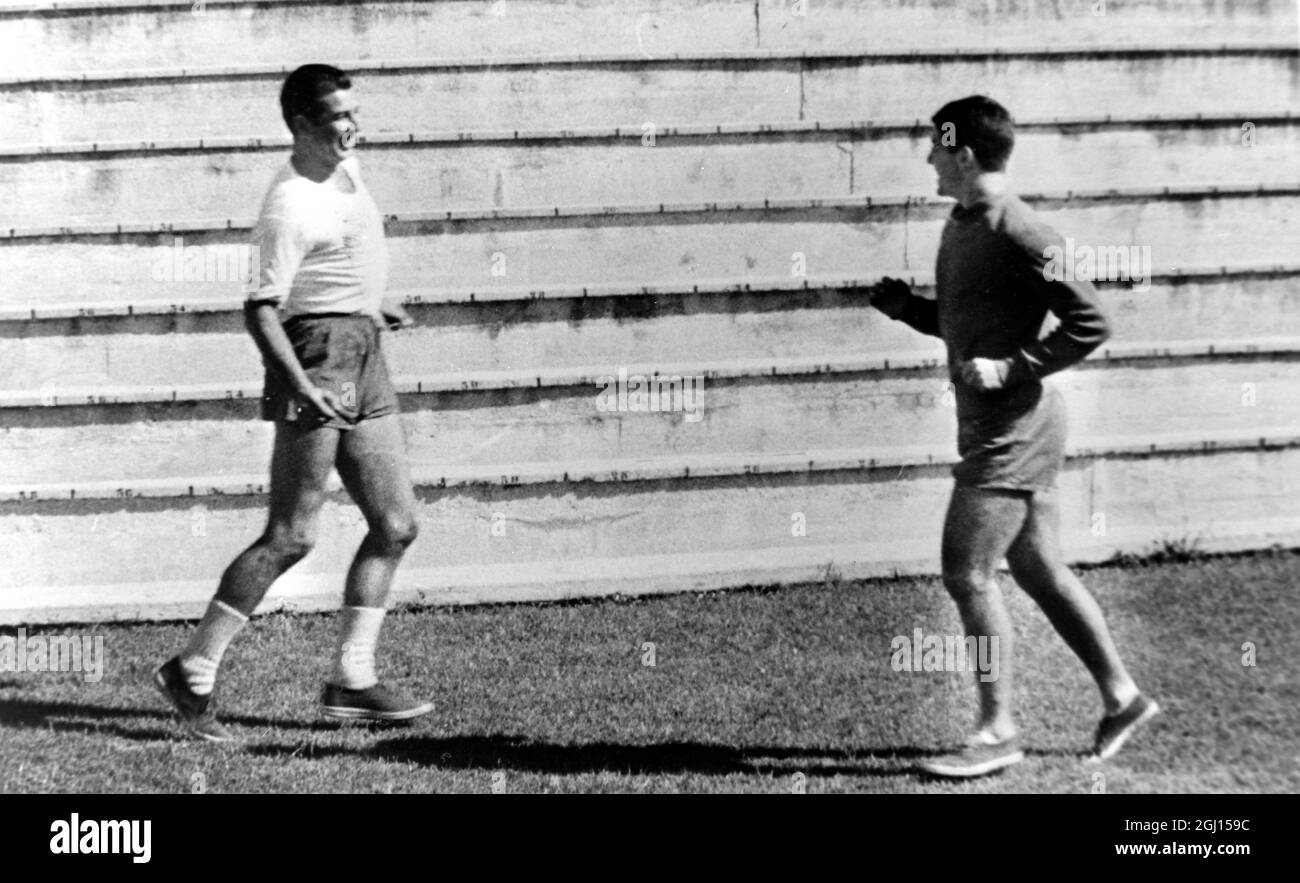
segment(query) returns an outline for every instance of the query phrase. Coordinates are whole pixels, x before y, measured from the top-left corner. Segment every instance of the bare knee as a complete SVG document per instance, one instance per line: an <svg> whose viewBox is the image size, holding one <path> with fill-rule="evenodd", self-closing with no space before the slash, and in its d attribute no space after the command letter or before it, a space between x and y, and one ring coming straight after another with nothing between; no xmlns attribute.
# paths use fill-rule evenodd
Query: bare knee
<svg viewBox="0 0 1300 883"><path fill-rule="evenodd" d="M284 524L270 526L263 538L263 546L286 569L300 561L308 555L316 543L316 532L314 526L305 524Z"/></svg>
<svg viewBox="0 0 1300 883"><path fill-rule="evenodd" d="M1069 591L1078 583L1077 578L1064 562L1039 559L1019 560L1010 562L1013 576L1022 589L1031 597L1036 599L1052 595L1059 595Z"/></svg>
<svg viewBox="0 0 1300 883"><path fill-rule="evenodd" d="M998 589L994 573L977 570L956 570L954 571L945 571L943 575L943 583L951 597L958 600L989 592Z"/></svg>
<svg viewBox="0 0 1300 883"><path fill-rule="evenodd" d="M414 516L407 512L386 513L371 529L371 540L383 549L386 554L400 555L415 541L419 533L419 525Z"/></svg>

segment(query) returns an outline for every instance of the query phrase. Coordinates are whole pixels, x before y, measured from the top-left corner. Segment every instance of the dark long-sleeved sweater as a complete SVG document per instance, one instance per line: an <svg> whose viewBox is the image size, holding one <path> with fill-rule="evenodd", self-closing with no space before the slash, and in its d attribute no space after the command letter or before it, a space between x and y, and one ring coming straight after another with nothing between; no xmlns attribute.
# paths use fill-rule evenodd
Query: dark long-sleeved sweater
<svg viewBox="0 0 1300 883"><path fill-rule="evenodd" d="M943 231L936 267L936 297L934 301L901 291L876 297L874 304L885 313L927 334L942 337L947 346L950 376L957 388L958 419L1016 407L1035 398L1038 379L1082 360L1109 337L1110 330L1098 302L1096 290L1090 281L1057 281L1044 276L1048 245L1064 246L1061 237L1016 196L998 194L967 209L957 205ZM960 364L973 358L1012 359L1004 390L980 393L961 381ZM1060 324L1044 337L1041 332L1048 311L1056 316Z"/></svg>

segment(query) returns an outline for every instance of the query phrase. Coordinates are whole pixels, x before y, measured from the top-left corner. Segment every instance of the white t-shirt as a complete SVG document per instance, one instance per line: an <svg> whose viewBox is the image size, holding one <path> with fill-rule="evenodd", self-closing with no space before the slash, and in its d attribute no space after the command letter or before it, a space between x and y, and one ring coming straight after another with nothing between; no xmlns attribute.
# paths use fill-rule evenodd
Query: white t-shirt
<svg viewBox="0 0 1300 883"><path fill-rule="evenodd" d="M355 156L341 161L338 171L325 182L317 183L299 174L290 161L276 175L264 200L252 238L260 268L257 289L250 293L249 300L274 302L289 316L314 313L366 314L378 318L388 276L388 255L384 239L383 219L361 179Z"/></svg>

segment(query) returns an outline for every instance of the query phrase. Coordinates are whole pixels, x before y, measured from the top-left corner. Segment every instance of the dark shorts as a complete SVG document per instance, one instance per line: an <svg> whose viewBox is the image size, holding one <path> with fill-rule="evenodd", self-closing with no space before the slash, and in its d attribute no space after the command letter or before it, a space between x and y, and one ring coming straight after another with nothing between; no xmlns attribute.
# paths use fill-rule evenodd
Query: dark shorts
<svg viewBox="0 0 1300 883"><path fill-rule="evenodd" d="M993 398L982 402L973 413L959 417L958 447L961 461L952 471L958 485L982 488L1040 492L1054 489L1064 460L1067 423L1064 399L1054 386L1035 383L1003 399Z"/></svg>
<svg viewBox="0 0 1300 883"><path fill-rule="evenodd" d="M299 400L277 370L267 368L262 403L262 419L273 421L311 421L313 426L350 429L362 421L399 413L398 397L390 379L381 347L379 330L372 318L362 315L302 314L285 321L284 330L304 371L316 386L334 392L355 415L355 419L325 420L310 406Z"/></svg>

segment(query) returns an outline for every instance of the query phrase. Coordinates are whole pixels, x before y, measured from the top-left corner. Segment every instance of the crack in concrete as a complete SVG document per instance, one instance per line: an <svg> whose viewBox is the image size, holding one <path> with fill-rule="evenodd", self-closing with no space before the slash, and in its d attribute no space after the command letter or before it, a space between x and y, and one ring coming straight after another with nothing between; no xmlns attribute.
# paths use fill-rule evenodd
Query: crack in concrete
<svg viewBox="0 0 1300 883"><path fill-rule="evenodd" d="M903 252L904 268L910 270L909 247L910 219L910 206L911 204L910 199L904 204L903 211L903 221L904 245Z"/></svg>
<svg viewBox="0 0 1300 883"><path fill-rule="evenodd" d="M855 153L851 144L847 146L840 142L836 142L836 148L847 155L850 161L849 172L849 181L848 196L854 195L855 181Z"/></svg>

